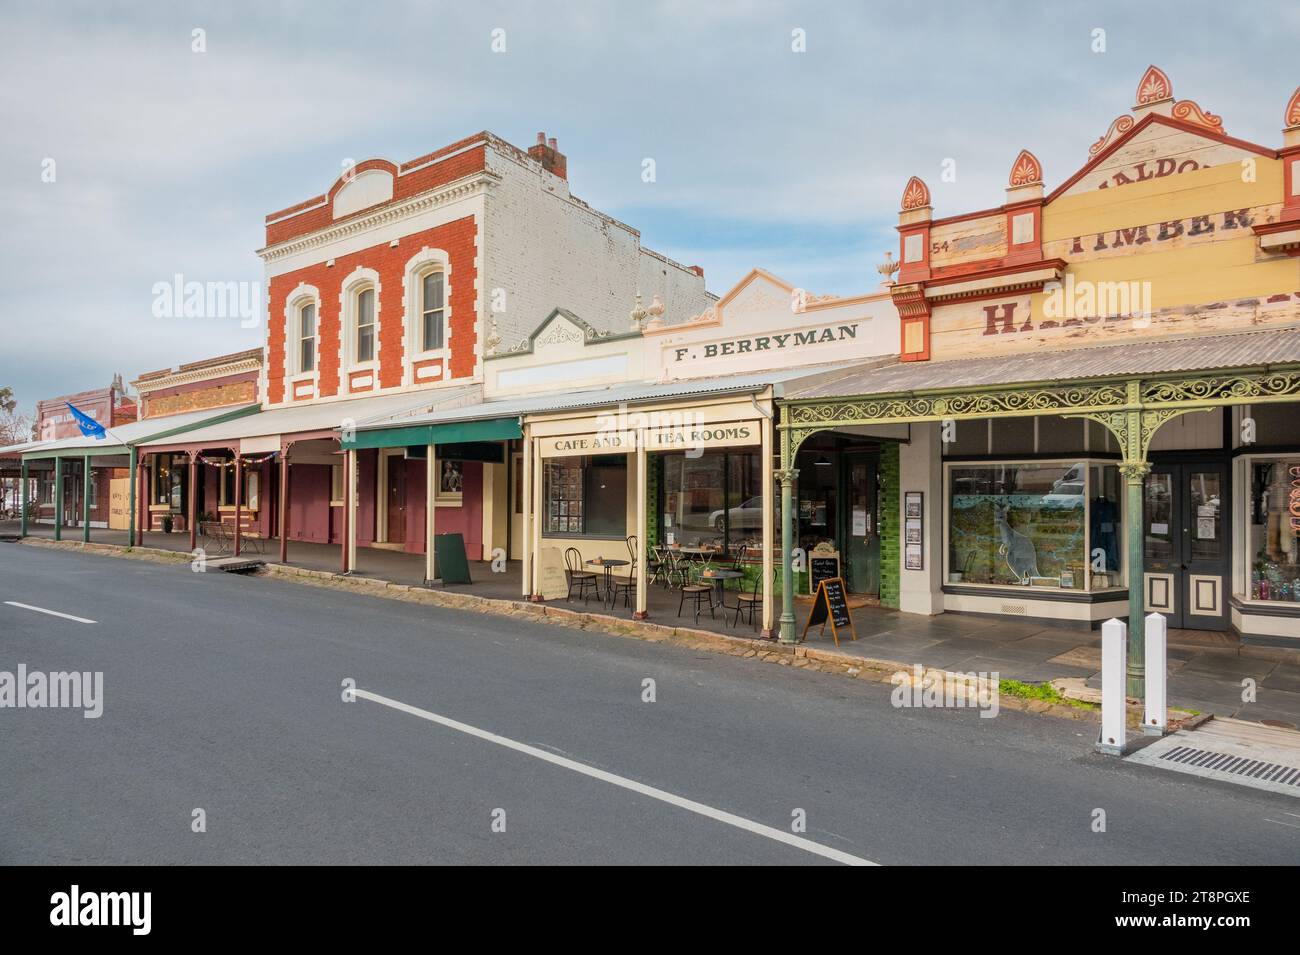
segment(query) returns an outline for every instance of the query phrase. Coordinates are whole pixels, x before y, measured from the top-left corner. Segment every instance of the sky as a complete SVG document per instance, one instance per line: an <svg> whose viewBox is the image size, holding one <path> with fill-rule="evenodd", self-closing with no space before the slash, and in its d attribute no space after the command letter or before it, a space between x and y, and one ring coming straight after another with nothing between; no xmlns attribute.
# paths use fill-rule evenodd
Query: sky
<svg viewBox="0 0 1300 955"><path fill-rule="evenodd" d="M1150 62L1169 73L1176 93L1223 117L1228 134L1277 148L1285 103L1296 85L1300 2L1142 4L1041 2L819 3L670 0L609 3L272 2L0 2L0 384L14 387L21 406L185 362L262 345L264 319L156 317L154 287L180 273L188 281L261 283L264 215L325 192L349 161L381 156L402 163L485 128L524 148L542 131L558 139L575 196L641 230L643 244L684 263L704 266L709 290L721 295L756 265L818 295L873 291L886 250L896 253L898 201L909 175L926 179L938 217L999 205L1013 158L1026 147L1042 160L1048 190L1082 166L1089 145L1132 105L1138 80ZM655 159L655 181L642 181L646 158Z"/></svg>

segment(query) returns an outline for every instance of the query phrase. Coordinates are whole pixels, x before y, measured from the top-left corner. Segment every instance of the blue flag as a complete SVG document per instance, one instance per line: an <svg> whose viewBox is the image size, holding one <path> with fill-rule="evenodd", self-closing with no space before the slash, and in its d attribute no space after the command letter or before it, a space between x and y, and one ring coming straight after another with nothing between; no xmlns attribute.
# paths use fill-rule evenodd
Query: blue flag
<svg viewBox="0 0 1300 955"><path fill-rule="evenodd" d="M68 402L67 405L74 417L83 436L88 437L93 437L98 440L103 440L106 434L105 427Z"/></svg>

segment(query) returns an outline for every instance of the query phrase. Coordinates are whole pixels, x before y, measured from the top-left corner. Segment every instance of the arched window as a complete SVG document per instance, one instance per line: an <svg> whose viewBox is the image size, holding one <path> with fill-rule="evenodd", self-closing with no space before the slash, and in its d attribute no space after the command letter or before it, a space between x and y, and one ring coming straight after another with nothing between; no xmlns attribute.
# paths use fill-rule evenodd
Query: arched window
<svg viewBox="0 0 1300 955"><path fill-rule="evenodd" d="M356 318L355 331L355 361L360 362L372 361L375 356L375 318L374 301L375 291L371 286L357 291L355 311Z"/></svg>
<svg viewBox="0 0 1300 955"><path fill-rule="evenodd" d="M445 346L445 305L443 271L435 269L424 273L421 280L419 305L421 317L420 334L421 351L429 351L441 349Z"/></svg>
<svg viewBox="0 0 1300 955"><path fill-rule="evenodd" d="M298 365L297 372L302 373L315 371L316 338L316 306L314 302L309 302L300 306L298 311L297 328L297 343Z"/></svg>

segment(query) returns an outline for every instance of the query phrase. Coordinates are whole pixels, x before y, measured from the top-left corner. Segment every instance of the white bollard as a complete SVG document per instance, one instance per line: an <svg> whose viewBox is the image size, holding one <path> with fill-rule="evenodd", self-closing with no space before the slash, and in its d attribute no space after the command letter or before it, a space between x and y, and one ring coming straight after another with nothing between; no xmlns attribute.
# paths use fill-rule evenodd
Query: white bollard
<svg viewBox="0 0 1300 955"><path fill-rule="evenodd" d="M1113 617L1102 624L1102 727L1095 748L1100 752L1112 755L1123 755L1126 748L1126 713L1127 625L1122 621Z"/></svg>
<svg viewBox="0 0 1300 955"><path fill-rule="evenodd" d="M1164 736L1167 731L1167 666L1166 659L1167 637L1167 619L1159 613L1151 613L1146 617L1145 636L1145 710L1143 726L1144 735Z"/></svg>

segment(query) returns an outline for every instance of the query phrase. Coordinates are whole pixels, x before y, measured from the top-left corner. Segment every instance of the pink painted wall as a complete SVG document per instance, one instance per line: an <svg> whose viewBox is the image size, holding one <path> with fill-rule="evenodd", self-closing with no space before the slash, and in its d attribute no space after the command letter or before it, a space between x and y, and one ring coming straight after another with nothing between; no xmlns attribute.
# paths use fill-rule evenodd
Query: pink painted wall
<svg viewBox="0 0 1300 955"><path fill-rule="evenodd" d="M329 499L331 480L331 468L327 465L300 464L290 466L290 499L289 506L290 528L289 539L321 543L339 543L339 529L334 526L337 522L336 512L342 513L343 507L333 508L329 506Z"/></svg>

